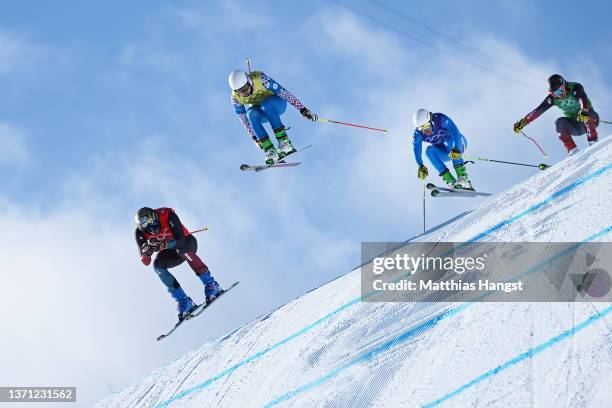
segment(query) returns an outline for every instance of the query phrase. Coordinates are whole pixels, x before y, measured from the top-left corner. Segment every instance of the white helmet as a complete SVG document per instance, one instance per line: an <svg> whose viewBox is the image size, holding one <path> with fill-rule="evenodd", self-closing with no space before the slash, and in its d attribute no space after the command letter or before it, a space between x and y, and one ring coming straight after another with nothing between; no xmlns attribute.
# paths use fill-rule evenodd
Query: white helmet
<svg viewBox="0 0 612 408"><path fill-rule="evenodd" d="M230 88L235 91L241 88L247 84L249 80L247 73L241 70L234 70L229 74L228 81Z"/></svg>
<svg viewBox="0 0 612 408"><path fill-rule="evenodd" d="M431 121L431 114L428 110L421 108L420 107L413 115L413 124L416 128L420 128L427 124L427 123Z"/></svg>

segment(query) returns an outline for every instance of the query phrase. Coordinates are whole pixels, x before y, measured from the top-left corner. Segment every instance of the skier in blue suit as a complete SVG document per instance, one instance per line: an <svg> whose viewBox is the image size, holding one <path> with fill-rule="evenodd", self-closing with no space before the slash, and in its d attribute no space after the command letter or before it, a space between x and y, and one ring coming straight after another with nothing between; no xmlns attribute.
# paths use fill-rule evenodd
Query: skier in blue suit
<svg viewBox="0 0 612 408"><path fill-rule="evenodd" d="M418 166L418 177L423 180L428 176L428 170L422 160L422 141L432 144L426 148L426 154L432 164L438 171L445 183L451 188L473 189L468 177L464 161L461 157L467 146L466 138L460 132L452 120L447 116L441 113L433 113L423 109L418 109L413 116L413 123L416 128L414 132L413 145L415 160ZM444 163L451 160L458 178L455 178Z"/></svg>
<svg viewBox="0 0 612 408"><path fill-rule="evenodd" d="M254 71L248 74L240 69L230 72L228 82L232 91L231 102L237 115L252 138L264 153L266 164L271 165L296 151L288 137L285 127L282 122L281 117L289 103L299 110L300 114L308 120L317 121L318 116L305 107L298 98L263 72L259 71ZM269 123L278 142L278 151L274 146L262 124Z"/></svg>

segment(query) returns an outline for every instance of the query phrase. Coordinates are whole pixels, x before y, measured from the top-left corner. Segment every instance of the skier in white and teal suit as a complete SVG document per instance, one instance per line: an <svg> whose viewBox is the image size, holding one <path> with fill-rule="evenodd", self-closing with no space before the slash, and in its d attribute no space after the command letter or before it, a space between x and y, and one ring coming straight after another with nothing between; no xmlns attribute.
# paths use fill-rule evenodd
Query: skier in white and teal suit
<svg viewBox="0 0 612 408"><path fill-rule="evenodd" d="M315 122L319 117L303 105L300 100L271 78L259 70L249 74L240 70L235 70L230 73L228 80L231 90L232 88L231 102L242 123L253 139L264 152L266 164L272 164L279 160L296 151L289 140L284 126L281 120L281 115L286 111L287 101L296 108L306 118ZM278 151L271 141L263 124L269 122L278 142Z"/></svg>
<svg viewBox="0 0 612 408"><path fill-rule="evenodd" d="M414 157L418 166L418 177L424 180L428 174L428 170L422 160L422 142L430 143L426 150L426 154L430 161L446 184L451 188L473 189L468 177L462 155L467 146L466 138L462 135L453 121L447 116L441 113L432 113L425 109L418 109L413 116L413 123L415 127L413 142ZM444 163L451 160L457 176L456 179Z"/></svg>

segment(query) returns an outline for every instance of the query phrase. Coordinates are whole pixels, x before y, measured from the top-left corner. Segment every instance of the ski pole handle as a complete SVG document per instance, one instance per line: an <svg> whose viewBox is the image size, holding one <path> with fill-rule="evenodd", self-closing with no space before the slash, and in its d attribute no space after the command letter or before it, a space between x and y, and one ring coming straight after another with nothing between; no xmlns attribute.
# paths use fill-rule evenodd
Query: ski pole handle
<svg viewBox="0 0 612 408"><path fill-rule="evenodd" d="M348 126L366 129L369 130L384 132L388 133L389 131L390 130L384 129L371 127L363 125L355 124L345 122L337 121L318 117L318 121L323 122L338 124Z"/></svg>
<svg viewBox="0 0 612 408"><path fill-rule="evenodd" d="M191 234L194 234L200 232L207 231L208 229L208 227L206 227L204 228L188 232Z"/></svg>
<svg viewBox="0 0 612 408"><path fill-rule="evenodd" d="M548 156L544 151L542 148L534 138L527 136L521 129L521 134L526 138L532 141L545 157L549 157Z"/></svg>

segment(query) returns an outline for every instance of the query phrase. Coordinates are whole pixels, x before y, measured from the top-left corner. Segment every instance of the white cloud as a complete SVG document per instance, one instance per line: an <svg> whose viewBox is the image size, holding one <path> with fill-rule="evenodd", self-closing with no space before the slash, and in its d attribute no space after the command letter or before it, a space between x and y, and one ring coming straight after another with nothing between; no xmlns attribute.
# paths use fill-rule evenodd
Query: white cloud
<svg viewBox="0 0 612 408"><path fill-rule="evenodd" d="M396 77L401 77L406 65L416 63L419 59L418 55L403 52L400 41L395 37L380 29L363 29L361 23L350 14L344 12L339 14L323 14L315 23L320 26L327 41L319 43L329 51L337 52L355 58L355 62L349 66L340 68L346 75L355 74L367 69L375 75L382 73Z"/></svg>
<svg viewBox="0 0 612 408"><path fill-rule="evenodd" d="M0 123L0 165L6 165L21 164L25 162L29 159L29 153L26 144L25 132L19 128L9 124L4 123Z"/></svg>
<svg viewBox="0 0 612 408"><path fill-rule="evenodd" d="M30 65L38 59L42 50L25 37L12 32L0 29L0 73L6 74L14 72L23 67Z"/></svg>
<svg viewBox="0 0 612 408"><path fill-rule="evenodd" d="M167 14L178 21L183 28L192 30L199 32L225 27L229 24L233 24L232 29L240 31L246 31L263 28L269 25L272 21L272 17L260 12L257 3L218 2L215 6L211 7L175 6L171 7Z"/></svg>

